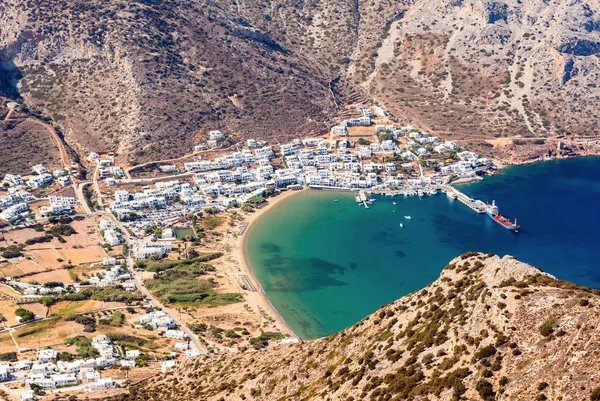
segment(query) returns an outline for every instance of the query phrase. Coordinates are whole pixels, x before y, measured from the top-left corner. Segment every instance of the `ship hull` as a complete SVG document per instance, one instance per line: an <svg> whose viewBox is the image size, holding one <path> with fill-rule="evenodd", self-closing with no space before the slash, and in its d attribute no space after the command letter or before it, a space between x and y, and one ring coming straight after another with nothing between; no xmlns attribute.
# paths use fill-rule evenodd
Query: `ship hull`
<svg viewBox="0 0 600 401"><path fill-rule="evenodd" d="M518 233L520 226L512 224L507 219L500 215L494 215L490 212L486 210L486 214L493 220L497 223L499 224L506 229L512 232Z"/></svg>

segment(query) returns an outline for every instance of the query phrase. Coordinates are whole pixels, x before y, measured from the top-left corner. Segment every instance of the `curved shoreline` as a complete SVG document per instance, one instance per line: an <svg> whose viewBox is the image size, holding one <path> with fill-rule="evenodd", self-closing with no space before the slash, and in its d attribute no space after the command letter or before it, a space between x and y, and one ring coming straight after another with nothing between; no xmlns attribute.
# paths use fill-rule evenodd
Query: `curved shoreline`
<svg viewBox="0 0 600 401"><path fill-rule="evenodd" d="M270 312L274 315L275 325L285 334L302 339L291 327L271 302L264 290L261 283L255 275L248 260L246 253L246 242L249 234L254 224L265 214L283 201L293 196L305 193L308 189L294 191L287 191L269 199L268 204L252 214L246 219L247 223L245 230L239 238L237 244L235 255L239 263L242 272L248 275L257 288L256 293L250 292L247 294L257 294L260 300L260 304L265 305Z"/></svg>

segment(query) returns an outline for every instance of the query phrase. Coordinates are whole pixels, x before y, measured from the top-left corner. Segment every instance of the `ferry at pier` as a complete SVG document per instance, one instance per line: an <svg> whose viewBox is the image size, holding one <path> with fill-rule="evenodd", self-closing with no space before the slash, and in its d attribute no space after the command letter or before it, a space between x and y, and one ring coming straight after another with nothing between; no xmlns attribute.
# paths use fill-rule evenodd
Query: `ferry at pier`
<svg viewBox="0 0 600 401"><path fill-rule="evenodd" d="M492 204L487 206L485 212L491 218L496 222L501 225L508 230L513 232L518 233L519 230L521 226L517 224L517 219L513 222L508 219L500 214L498 208L495 204L495 201L492 201Z"/></svg>

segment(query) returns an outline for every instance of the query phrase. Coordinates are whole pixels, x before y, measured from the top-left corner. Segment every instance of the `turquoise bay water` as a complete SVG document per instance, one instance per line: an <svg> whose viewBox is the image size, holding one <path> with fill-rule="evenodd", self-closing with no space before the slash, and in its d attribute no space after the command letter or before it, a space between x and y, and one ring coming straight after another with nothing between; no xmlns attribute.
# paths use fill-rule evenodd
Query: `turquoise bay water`
<svg viewBox="0 0 600 401"><path fill-rule="evenodd" d="M299 336L308 339L327 335L351 325L381 306L422 287L435 280L448 261L463 252L472 250L513 255L560 278L596 288L600 287L600 273L598 267L600 228L600 159L589 158L554 161L525 166L507 168L502 174L476 183L461 186L461 190L474 197L490 202L495 199L502 213L510 218L517 217L523 229L515 236L487 217L475 213L457 201L450 200L443 194L431 197L377 197L377 202L368 209L357 205L352 194L321 191L306 191L283 201L262 217L251 227L246 244L248 261L273 304ZM413 220L404 219L409 214Z"/></svg>

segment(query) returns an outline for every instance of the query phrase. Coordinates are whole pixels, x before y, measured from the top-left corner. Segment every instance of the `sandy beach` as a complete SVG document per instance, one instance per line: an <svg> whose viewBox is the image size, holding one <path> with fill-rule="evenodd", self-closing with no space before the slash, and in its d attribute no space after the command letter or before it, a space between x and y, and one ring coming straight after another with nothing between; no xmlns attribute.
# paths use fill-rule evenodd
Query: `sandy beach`
<svg viewBox="0 0 600 401"><path fill-rule="evenodd" d="M251 230L252 225L264 214L270 210L276 205L288 198L295 195L299 196L309 189L295 191L287 191L273 198L269 198L268 205L267 205L247 216L246 222L249 223L242 235L238 237L235 245L232 251L233 256L236 260L242 274L248 275L258 290L255 292L246 292L248 303L252 306L256 305L261 307L271 315L275 321L274 325L280 331L285 334L299 338L285 320L273 306L264 292L260 283L254 274L247 261L245 253L245 242L248 234Z"/></svg>

